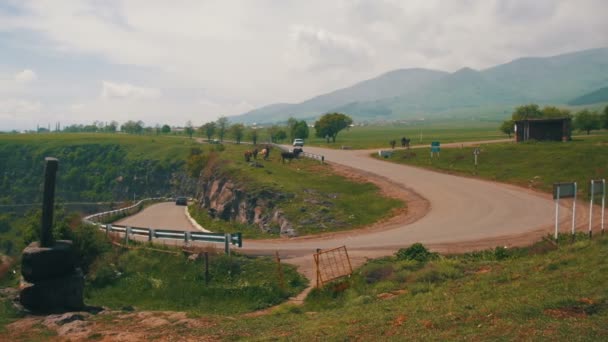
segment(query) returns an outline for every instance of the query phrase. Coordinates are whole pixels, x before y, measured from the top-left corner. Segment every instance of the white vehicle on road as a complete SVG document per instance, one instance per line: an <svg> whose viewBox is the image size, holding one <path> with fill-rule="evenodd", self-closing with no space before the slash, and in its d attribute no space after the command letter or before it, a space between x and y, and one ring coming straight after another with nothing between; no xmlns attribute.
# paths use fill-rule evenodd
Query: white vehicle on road
<svg viewBox="0 0 608 342"><path fill-rule="evenodd" d="M296 138L295 140L294 138L293 145L295 147L303 147L304 143L304 140L302 139Z"/></svg>

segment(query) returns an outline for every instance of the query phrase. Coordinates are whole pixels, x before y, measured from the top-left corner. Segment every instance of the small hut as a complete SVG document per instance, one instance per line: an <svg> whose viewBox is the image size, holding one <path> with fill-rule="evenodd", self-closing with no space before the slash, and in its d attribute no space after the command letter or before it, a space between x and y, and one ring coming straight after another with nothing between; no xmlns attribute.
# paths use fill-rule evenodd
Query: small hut
<svg viewBox="0 0 608 342"><path fill-rule="evenodd" d="M567 141L571 140L571 118L535 118L531 119L519 120L515 121L515 133L516 141L519 142L531 140L548 141Z"/></svg>

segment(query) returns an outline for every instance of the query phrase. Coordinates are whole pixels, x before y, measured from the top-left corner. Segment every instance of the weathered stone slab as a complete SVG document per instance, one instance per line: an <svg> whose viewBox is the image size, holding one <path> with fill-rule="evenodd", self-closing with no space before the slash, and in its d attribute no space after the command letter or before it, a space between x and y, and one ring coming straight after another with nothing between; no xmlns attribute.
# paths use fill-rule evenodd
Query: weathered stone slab
<svg viewBox="0 0 608 342"><path fill-rule="evenodd" d="M41 247L39 242L34 242L24 249L22 256L22 274L26 281L31 282L36 282L40 280L65 276L73 273L76 266L76 261L72 246L72 241L64 240L59 240L49 247Z"/></svg>
<svg viewBox="0 0 608 342"><path fill-rule="evenodd" d="M66 276L37 281L36 283L30 283L23 280L21 281L20 301L23 306L29 310L39 312L49 312L78 311L84 308L83 298L84 282L84 277L81 269L77 269L71 274Z"/></svg>

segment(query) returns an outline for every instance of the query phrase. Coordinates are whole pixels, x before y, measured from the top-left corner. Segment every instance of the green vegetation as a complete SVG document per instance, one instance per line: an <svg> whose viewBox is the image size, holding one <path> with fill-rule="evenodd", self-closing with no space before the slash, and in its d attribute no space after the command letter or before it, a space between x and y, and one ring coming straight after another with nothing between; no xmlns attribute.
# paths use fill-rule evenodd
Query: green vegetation
<svg viewBox="0 0 608 342"><path fill-rule="evenodd" d="M257 199L272 197L274 206L281 209L300 235L351 229L367 225L392 214L392 210L404 206L401 201L382 196L376 186L370 183L361 183L335 175L331 166L310 159L302 158L282 164L278 149L273 149L268 160L263 160L259 155L257 161L262 167L253 167L245 161L243 155L246 150L250 150L253 146L233 145L218 145L224 147L222 152L213 152L216 148L190 156L188 163L194 169L193 173L203 174L203 177L217 178L224 174L237 184L249 196ZM190 212L201 225L213 231L224 232L240 231L248 238L276 236L279 232L279 227L271 227L270 234L261 234L259 227L251 225L240 225L210 218L205 210L190 207ZM190 162L196 158L198 163Z"/></svg>
<svg viewBox="0 0 608 342"><path fill-rule="evenodd" d="M144 248L136 250L124 250L116 247L97 260L87 281L85 292L85 302L90 305L102 305L117 309L126 306L134 306L141 310L180 310L198 314L207 313L216 313L231 314L262 309L279 303L303 290L308 282L292 266L282 265L284 287L282 287L276 264L271 258L254 258L238 255L227 256L209 252L209 280L206 284L204 258L191 261L182 255L180 250L167 248L166 253L156 250L148 250Z"/></svg>
<svg viewBox="0 0 608 342"><path fill-rule="evenodd" d="M332 143L335 143L338 133L343 130L349 127L353 122L352 118L347 115L340 113L326 113L318 120L314 123L316 137L325 138L328 144L331 137Z"/></svg>
<svg viewBox="0 0 608 342"><path fill-rule="evenodd" d="M419 247L400 250L400 255L373 260L356 270L351 277L312 291L302 306L285 305L264 316L240 316L227 319L224 315L206 315L199 320L205 324L185 330L180 325L162 326L162 336L177 335L194 339L238 340L243 339L268 340L311 340L340 341L353 339L369 341L436 340L605 340L608 335L608 289L604 286L608 281L608 264L604 261L608 251L608 237L602 236L590 240L580 234L573 243L568 235L561 240L558 248L550 241L543 241L526 248L500 248L454 256L431 255L417 260L423 250ZM94 318L99 325L111 321L115 329L133 324L105 315ZM151 288L160 283L156 280L146 280Z"/></svg>
<svg viewBox="0 0 608 342"><path fill-rule="evenodd" d="M440 170L456 174L474 176L492 180L516 184L521 186L544 191L551 191L553 183L575 181L579 184L580 195L588 193L587 184L590 179L608 178L608 136L603 135L583 139L577 138L568 143L558 142L544 142L506 143L481 145L480 149L481 153L478 157L478 166L475 168L472 148L447 148L441 150L440 157L431 158L428 149L406 150L396 151L388 160L394 162Z"/></svg>
<svg viewBox="0 0 608 342"><path fill-rule="evenodd" d="M359 126L351 127L341 132L338 140L338 144L326 143L325 139L317 138L312 138L306 141L306 145L311 145L329 148L340 148L343 146L347 146L353 149L368 149L375 148L386 149L390 147L389 143L391 139L399 141L403 137L411 138L411 145L415 145L422 144L427 145L434 141L441 141L442 143L466 141L491 140L503 139L506 137L496 130L497 122L477 123L473 124L466 122L427 122L421 121L408 123L389 125L379 125Z"/></svg>
<svg viewBox="0 0 608 342"><path fill-rule="evenodd" d="M177 138L140 136L111 134L25 134L21 135L4 135L0 137L0 157L3 161L0 165L0 187L5 190L0 195L0 204L38 203L41 198L40 186L44 157L51 156L59 158L60 162L57 184L57 201L115 201L171 194L172 188L170 174L181 171L192 142Z"/></svg>

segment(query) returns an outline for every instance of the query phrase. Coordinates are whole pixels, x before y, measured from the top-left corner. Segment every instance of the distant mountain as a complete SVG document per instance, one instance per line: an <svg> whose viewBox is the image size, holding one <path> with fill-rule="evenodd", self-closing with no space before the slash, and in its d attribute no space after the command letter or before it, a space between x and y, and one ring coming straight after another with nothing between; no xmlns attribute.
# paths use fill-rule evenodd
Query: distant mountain
<svg viewBox="0 0 608 342"><path fill-rule="evenodd" d="M574 99L568 102L569 105L583 105L599 103L604 102L608 102L608 87L604 87L590 93L585 94Z"/></svg>
<svg viewBox="0 0 608 342"><path fill-rule="evenodd" d="M397 96L433 82L448 74L442 71L422 69L399 69L381 75L375 78L358 83L352 86L314 97L298 104L274 104L250 111L244 114L232 117L231 121L248 123L257 122L273 122L284 121L292 116L302 119L312 119L334 108L356 101L372 101Z"/></svg>
<svg viewBox="0 0 608 342"><path fill-rule="evenodd" d="M527 103L550 104L557 105L569 103L575 96L588 93L608 86L608 48L601 48L542 58L522 58L480 71L464 68L452 73L422 69L403 69L386 73L376 78L358 83L353 86L315 97L298 104L283 104L264 107L232 118L236 121L251 122L270 122L283 121L292 116L302 119L313 119L328 111L339 111L349 114L356 120L369 120L402 119L441 116L457 116L469 113L487 113L504 116L504 112L510 112L514 106Z"/></svg>

